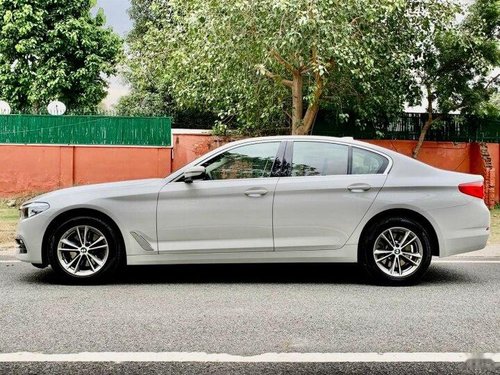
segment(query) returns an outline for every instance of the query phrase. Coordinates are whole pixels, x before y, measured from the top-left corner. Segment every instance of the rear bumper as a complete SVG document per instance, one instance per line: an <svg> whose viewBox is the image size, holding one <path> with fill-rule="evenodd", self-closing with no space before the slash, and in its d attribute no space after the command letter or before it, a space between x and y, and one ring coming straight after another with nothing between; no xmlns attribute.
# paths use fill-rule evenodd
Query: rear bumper
<svg viewBox="0 0 500 375"><path fill-rule="evenodd" d="M432 210L431 215L438 225L440 233L440 246L439 257L445 257L483 249L486 245L490 234L490 212L482 200L476 199L466 205Z"/></svg>
<svg viewBox="0 0 500 375"><path fill-rule="evenodd" d="M478 229L463 231L461 234L454 238L449 238L445 240L446 242L445 248L440 253L440 257L450 256L468 252L480 250L486 247L487 242L489 237L489 230L487 231L483 228L478 228Z"/></svg>

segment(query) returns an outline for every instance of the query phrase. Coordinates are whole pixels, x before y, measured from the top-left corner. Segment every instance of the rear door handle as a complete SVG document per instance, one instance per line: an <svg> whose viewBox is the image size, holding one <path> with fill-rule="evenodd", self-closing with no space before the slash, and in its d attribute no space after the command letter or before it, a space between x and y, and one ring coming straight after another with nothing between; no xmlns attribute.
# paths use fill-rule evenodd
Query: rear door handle
<svg viewBox="0 0 500 375"><path fill-rule="evenodd" d="M357 183L349 186L347 188L350 192L357 193L359 193L367 191L371 189L371 186L368 184L361 183Z"/></svg>
<svg viewBox="0 0 500 375"><path fill-rule="evenodd" d="M247 195L249 197L260 197L265 195L269 192L266 189L262 188L252 188L246 191L245 190L245 195Z"/></svg>

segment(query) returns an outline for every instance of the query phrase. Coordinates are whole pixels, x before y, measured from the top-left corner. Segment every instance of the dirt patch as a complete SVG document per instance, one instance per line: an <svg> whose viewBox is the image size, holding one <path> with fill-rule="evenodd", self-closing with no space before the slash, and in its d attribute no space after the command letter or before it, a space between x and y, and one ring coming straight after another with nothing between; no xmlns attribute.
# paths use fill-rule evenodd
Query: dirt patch
<svg viewBox="0 0 500 375"><path fill-rule="evenodd" d="M8 207L7 205L0 203L0 249L11 248L15 246L14 242L15 232L16 227L19 219L19 212L17 208L13 207Z"/></svg>
<svg viewBox="0 0 500 375"><path fill-rule="evenodd" d="M13 247L15 246L14 242L16 223L14 222L1 222L0 220L0 247L1 249L6 248Z"/></svg>
<svg viewBox="0 0 500 375"><path fill-rule="evenodd" d="M11 203L15 203L13 207L18 208L25 202L32 198L41 194L42 193L33 193L29 194L25 194L20 196L16 196L8 198L0 198L0 209L3 209L7 207L11 207Z"/></svg>
<svg viewBox="0 0 500 375"><path fill-rule="evenodd" d="M491 210L491 223L489 243L494 244L500 244L500 208L496 207L495 209Z"/></svg>

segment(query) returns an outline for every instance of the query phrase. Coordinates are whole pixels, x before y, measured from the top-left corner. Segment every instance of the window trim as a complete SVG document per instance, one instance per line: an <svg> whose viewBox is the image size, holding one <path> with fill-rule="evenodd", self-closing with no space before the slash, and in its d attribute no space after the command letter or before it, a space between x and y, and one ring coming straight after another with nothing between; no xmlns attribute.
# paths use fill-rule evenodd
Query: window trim
<svg viewBox="0 0 500 375"><path fill-rule="evenodd" d="M392 158L385 154L376 150L360 145L355 145L348 143L333 141L310 139L312 140L292 140L287 142L291 145L288 145L285 154L285 162L289 164L288 172L286 175L282 174L283 177L294 178L300 178L309 177L316 178L320 177L345 176L364 176L387 175L392 167L393 163ZM291 176L293 161L294 144L298 142L321 143L325 143L329 144L347 146L348 148L348 159L347 174L336 175L296 176ZM385 158L388 162L388 163L385 169L382 173L360 174L352 174L352 154L353 148L356 148L368 151L379 155Z"/></svg>

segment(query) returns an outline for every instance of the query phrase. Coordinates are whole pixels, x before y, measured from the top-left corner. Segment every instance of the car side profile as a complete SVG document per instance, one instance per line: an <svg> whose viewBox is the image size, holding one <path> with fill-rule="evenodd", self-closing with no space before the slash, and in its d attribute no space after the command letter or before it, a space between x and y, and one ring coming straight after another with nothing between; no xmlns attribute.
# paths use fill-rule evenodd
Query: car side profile
<svg viewBox="0 0 500 375"><path fill-rule="evenodd" d="M327 262L359 262L373 278L380 282L396 285L418 282L430 264L432 256L444 257L485 248L489 233L489 211L483 201L483 176L441 170L387 149L348 138L309 136L278 136L242 140L228 144L201 157L165 178L90 185L59 190L33 198L22 206L17 235L18 259L42 268L49 265L60 275L70 280L93 281L111 275L125 265L214 263Z"/></svg>

